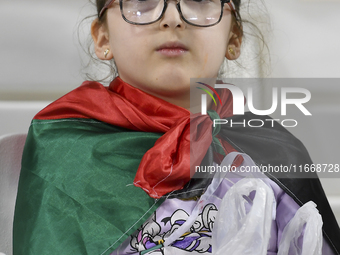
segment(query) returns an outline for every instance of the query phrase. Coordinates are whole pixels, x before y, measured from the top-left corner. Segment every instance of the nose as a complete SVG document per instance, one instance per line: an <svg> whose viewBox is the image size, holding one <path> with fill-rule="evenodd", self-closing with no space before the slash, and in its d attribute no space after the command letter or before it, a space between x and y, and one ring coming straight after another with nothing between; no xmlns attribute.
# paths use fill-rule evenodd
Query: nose
<svg viewBox="0 0 340 255"><path fill-rule="evenodd" d="M181 17L181 16L178 9L177 10L177 5L179 2L179 0L167 0L165 4L166 4L166 8L164 11L163 17L161 19L160 24L160 28L163 29L169 29L167 28L176 29L174 28L182 29L185 27L185 23Z"/></svg>

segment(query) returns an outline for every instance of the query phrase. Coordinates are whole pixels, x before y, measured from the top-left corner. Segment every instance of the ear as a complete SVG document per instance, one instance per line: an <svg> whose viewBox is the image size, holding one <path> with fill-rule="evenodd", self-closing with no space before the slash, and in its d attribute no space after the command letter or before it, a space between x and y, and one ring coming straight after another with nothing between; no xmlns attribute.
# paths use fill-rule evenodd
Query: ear
<svg viewBox="0 0 340 255"><path fill-rule="evenodd" d="M225 57L229 60L235 60L239 57L241 53L242 37L242 28L235 22L233 22L229 36L229 40Z"/></svg>
<svg viewBox="0 0 340 255"><path fill-rule="evenodd" d="M94 46L95 52L98 58L102 60L109 60L113 58L113 55L111 51L105 56L105 52L107 49L110 50L109 37L109 35L106 27L104 23L98 21L100 20L96 19L92 22L91 28L91 32L92 38L94 42Z"/></svg>

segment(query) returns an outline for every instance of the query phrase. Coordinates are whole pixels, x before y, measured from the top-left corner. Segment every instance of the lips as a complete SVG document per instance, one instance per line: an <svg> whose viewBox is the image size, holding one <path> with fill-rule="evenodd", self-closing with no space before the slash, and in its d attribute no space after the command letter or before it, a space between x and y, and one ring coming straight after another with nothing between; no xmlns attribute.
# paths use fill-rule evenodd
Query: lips
<svg viewBox="0 0 340 255"><path fill-rule="evenodd" d="M156 49L156 51L166 56L178 56L182 55L188 51L188 48L183 44L179 42L168 42L163 44Z"/></svg>

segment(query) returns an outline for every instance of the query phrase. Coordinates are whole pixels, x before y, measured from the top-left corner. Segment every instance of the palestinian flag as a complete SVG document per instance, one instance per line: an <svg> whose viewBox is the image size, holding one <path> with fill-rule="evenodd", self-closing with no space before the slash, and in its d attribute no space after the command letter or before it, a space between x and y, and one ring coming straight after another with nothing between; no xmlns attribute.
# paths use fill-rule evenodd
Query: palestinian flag
<svg viewBox="0 0 340 255"><path fill-rule="evenodd" d="M143 224L161 203L163 199L154 199L149 196L141 189L133 185L137 169L144 154L151 148L162 133L137 131L126 119L125 128L113 125L120 117L120 112L112 110L112 104L117 104L118 97L112 97L112 91L96 82L85 82L82 86L71 92L47 107L34 118L30 127L24 151L15 213L14 228L14 254L36 255L45 254L109 254L114 250L139 227Z"/></svg>

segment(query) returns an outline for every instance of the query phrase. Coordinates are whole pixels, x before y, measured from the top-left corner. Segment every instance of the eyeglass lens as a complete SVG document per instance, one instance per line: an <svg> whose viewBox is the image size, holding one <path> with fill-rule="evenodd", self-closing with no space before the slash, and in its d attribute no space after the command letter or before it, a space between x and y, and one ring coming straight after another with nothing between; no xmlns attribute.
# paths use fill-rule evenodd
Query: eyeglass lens
<svg viewBox="0 0 340 255"><path fill-rule="evenodd" d="M187 21L193 24L203 26L208 26L216 23L219 21L221 14L221 0L180 0L180 7L182 14L183 18ZM164 0L122 0L122 12L124 16L128 21L139 24L144 24L151 23L159 19L162 14L164 7Z"/></svg>

